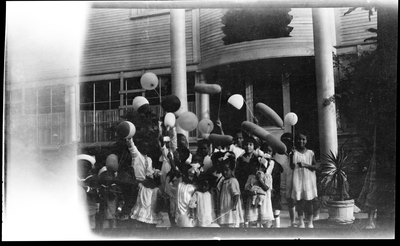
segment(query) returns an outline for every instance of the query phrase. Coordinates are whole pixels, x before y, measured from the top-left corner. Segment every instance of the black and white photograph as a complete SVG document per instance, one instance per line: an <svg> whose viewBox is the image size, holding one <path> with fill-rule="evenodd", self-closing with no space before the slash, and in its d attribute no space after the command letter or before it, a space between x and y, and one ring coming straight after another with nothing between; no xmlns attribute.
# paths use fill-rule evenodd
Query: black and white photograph
<svg viewBox="0 0 400 246"><path fill-rule="evenodd" d="M161 241L300 240L395 239L398 14L398 0L157 0L153 1L5 1L4 55L3 72L2 197L2 241Z"/></svg>

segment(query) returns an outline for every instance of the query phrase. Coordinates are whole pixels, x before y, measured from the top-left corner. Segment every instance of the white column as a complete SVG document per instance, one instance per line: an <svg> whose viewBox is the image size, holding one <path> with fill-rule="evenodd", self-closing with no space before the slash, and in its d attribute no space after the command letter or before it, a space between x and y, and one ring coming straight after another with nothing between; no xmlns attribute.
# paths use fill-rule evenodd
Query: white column
<svg viewBox="0 0 400 246"><path fill-rule="evenodd" d="M331 25L329 17L331 9L321 8L312 8L315 60L317 96L318 110L319 132L319 136L321 159L323 159L323 154L329 152L331 149L335 154L338 148L336 116L336 108L334 98L335 91L334 90L334 80L333 59L332 55L333 47L331 41Z"/></svg>
<svg viewBox="0 0 400 246"><path fill-rule="evenodd" d="M185 23L185 9L171 9L170 17L171 55L171 80L172 94L177 96L181 102L181 106L179 110L177 114L188 111L187 94L187 87L186 64L186 56ZM177 132L184 134L188 139L188 132L184 130L177 126Z"/></svg>
<svg viewBox="0 0 400 246"><path fill-rule="evenodd" d="M201 93L196 93L195 95L197 116L200 122L203 119L210 119L210 99L209 94ZM206 84L206 81L204 77L204 74L200 71L201 72L196 72L195 83L198 84ZM200 137L204 137L202 133L198 130L198 136Z"/></svg>

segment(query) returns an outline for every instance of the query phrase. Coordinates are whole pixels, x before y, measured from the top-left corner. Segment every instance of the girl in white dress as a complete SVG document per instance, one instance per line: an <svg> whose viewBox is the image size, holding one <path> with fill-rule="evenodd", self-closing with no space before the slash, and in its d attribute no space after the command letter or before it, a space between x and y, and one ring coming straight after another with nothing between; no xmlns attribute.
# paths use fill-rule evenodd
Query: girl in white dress
<svg viewBox="0 0 400 246"><path fill-rule="evenodd" d="M189 204L189 206L193 215L195 226L200 227L208 227L212 224L216 217L214 209L214 204L212 196L210 192L210 186L209 182L206 178L202 178L199 181L199 187L197 191L193 195Z"/></svg>
<svg viewBox="0 0 400 246"><path fill-rule="evenodd" d="M224 177L221 188L220 197L220 217L218 221L219 225L227 227L239 227L244 221L243 211L242 204L240 198L240 189L238 180L234 176L234 172L236 159L233 152L228 151L225 155L221 164L222 168L222 173Z"/></svg>
<svg viewBox="0 0 400 246"><path fill-rule="evenodd" d="M307 228L313 228L313 205L312 200L317 197L316 167L315 155L313 151L306 148L307 140L307 134L304 132L300 132L296 135L295 140L296 148L293 154L293 162L290 164L293 169L293 178L292 197L296 202L296 209L298 213L299 223L299 228L305 228L304 219L304 212L307 217L308 223Z"/></svg>

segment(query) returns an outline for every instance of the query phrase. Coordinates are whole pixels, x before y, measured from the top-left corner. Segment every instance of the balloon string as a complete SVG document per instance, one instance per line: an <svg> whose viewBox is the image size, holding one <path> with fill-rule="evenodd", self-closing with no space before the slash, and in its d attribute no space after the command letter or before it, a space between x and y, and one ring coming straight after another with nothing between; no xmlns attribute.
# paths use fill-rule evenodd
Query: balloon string
<svg viewBox="0 0 400 246"><path fill-rule="evenodd" d="M161 100L162 102L161 96L157 91L155 88L154 90L158 96L160 101L159 117L160 119L161 117L161 109L162 111L161 106Z"/></svg>
<svg viewBox="0 0 400 246"><path fill-rule="evenodd" d="M222 93L220 92L219 104L218 109L217 119L219 119L220 109L221 103Z"/></svg>
<svg viewBox="0 0 400 246"><path fill-rule="evenodd" d="M246 106L251 114L253 118L255 118L251 110L247 104L248 103L244 102Z"/></svg>

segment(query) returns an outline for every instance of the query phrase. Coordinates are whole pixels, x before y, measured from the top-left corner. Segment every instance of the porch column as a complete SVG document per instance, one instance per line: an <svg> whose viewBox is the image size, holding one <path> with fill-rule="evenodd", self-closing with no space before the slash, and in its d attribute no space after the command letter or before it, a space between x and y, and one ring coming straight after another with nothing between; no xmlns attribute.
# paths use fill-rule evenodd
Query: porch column
<svg viewBox="0 0 400 246"><path fill-rule="evenodd" d="M197 93L195 94L196 104L196 108L197 114L196 114L200 122L203 119L210 119L210 99L209 94L201 93ZM206 84L206 81L203 73L201 72L196 72L196 78L195 83L198 84ZM198 132L198 136L203 137L201 132L199 130Z"/></svg>
<svg viewBox="0 0 400 246"><path fill-rule="evenodd" d="M65 136L65 142L64 144L76 143L78 141L79 137L79 133L78 129L79 125L78 118L79 120L79 85L66 85L65 98L65 103L66 101L65 108L66 129Z"/></svg>
<svg viewBox="0 0 400 246"><path fill-rule="evenodd" d="M334 76L332 51L333 47L331 41L331 26L329 22L329 18L325 18L330 14L331 9L321 8L313 8L312 11L315 61L317 96L319 131L319 136L321 159L323 160L323 154L329 152L331 149L335 154L338 149L337 129L336 120L336 109L334 97L335 93L334 88Z"/></svg>
<svg viewBox="0 0 400 246"><path fill-rule="evenodd" d="M177 114L179 114L188 111L187 92L186 60L185 25L185 9L171 9L170 18L170 35L171 39L170 43L171 47L171 80L172 94L177 96L181 102L181 106ZM185 135L188 140L188 132L183 130L178 125L177 129L177 133L181 133Z"/></svg>

